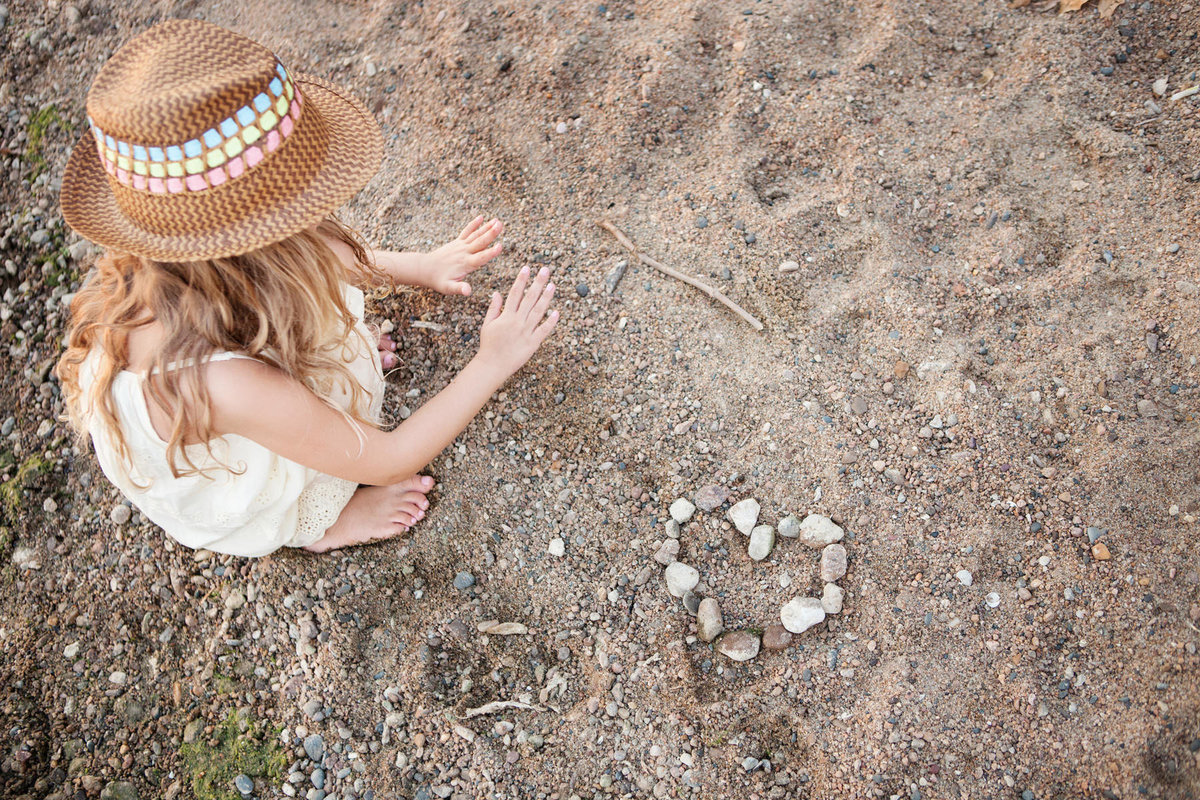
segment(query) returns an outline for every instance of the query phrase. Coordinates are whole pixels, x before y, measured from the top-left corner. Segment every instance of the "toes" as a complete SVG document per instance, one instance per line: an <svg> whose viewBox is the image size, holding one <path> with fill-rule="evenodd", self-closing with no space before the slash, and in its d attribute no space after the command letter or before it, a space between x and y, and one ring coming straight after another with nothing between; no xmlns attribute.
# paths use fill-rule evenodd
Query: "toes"
<svg viewBox="0 0 1200 800"><path fill-rule="evenodd" d="M411 502L403 502L397 507L397 511L402 515L407 515L415 520L419 520L424 517L425 511L415 503Z"/></svg>
<svg viewBox="0 0 1200 800"><path fill-rule="evenodd" d="M389 370L395 368L399 362L397 356L389 352L383 351L380 352L381 362L382 369Z"/></svg>
<svg viewBox="0 0 1200 800"><path fill-rule="evenodd" d="M432 478L428 476L417 475L394 485L399 489L403 491L408 491L417 492L423 495L432 489L434 482Z"/></svg>
<svg viewBox="0 0 1200 800"><path fill-rule="evenodd" d="M424 493L413 491L406 491L399 497L399 502L406 503L414 505L417 509L422 511L428 508L429 502Z"/></svg>

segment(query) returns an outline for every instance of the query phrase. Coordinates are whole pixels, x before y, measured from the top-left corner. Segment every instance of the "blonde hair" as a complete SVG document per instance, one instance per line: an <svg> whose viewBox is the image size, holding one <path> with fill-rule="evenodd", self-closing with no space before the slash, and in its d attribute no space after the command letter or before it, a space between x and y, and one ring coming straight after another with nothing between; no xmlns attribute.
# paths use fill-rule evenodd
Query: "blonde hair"
<svg viewBox="0 0 1200 800"><path fill-rule="evenodd" d="M357 320L345 304L342 285L346 277L345 265L327 244L327 238L349 246L362 272L375 284L386 281L353 231L331 217L312 229L247 254L205 261L163 262L110 251L98 261L94 275L74 297L66 350L57 366L70 422L81 436L86 435L89 416L99 414L122 460L131 465L128 447L121 431L111 390L115 379L128 364L127 341L133 329L157 321L165 331L146 380L147 396L172 415L166 457L174 477L201 473L184 445L202 442L211 458L214 434L210 396L203 379L184 380L176 366L203 365L215 352L239 352L274 366L324 398L340 383L350 393L349 419L365 424L360 411L364 392L346 366ZM93 350L98 353L90 385L85 391L79 374ZM179 469L180 455L187 468Z"/></svg>

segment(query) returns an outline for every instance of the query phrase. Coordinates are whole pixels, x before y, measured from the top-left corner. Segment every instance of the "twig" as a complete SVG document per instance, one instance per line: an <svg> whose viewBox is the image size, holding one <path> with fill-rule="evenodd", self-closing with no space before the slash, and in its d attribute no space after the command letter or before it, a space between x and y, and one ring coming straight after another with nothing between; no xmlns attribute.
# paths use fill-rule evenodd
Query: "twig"
<svg viewBox="0 0 1200 800"><path fill-rule="evenodd" d="M725 295L714 288L692 277L665 265L655 259L640 252L632 242L611 222L604 220L600 220L596 223L615 237L620 244L626 248L643 263L665 274L697 288L712 298L720 302L739 315L755 329L760 331L764 328L762 323Z"/></svg>
<svg viewBox="0 0 1200 800"><path fill-rule="evenodd" d="M467 718L483 715L496 713L508 709L519 709L537 711L541 711L546 710L536 706L516 701L491 701L479 707L466 710L464 716Z"/></svg>

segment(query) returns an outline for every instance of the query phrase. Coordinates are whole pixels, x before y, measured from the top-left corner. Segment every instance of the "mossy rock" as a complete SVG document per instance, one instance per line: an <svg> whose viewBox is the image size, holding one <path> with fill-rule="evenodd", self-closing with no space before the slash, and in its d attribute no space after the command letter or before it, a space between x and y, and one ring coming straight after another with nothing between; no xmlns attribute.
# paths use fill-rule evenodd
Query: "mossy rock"
<svg viewBox="0 0 1200 800"><path fill-rule="evenodd" d="M212 738L197 737L195 741L183 744L180 749L181 761L197 800L242 800L234 785L234 779L241 774L278 783L282 783L288 760L276 735L249 719L246 710L228 714L224 722L214 730Z"/></svg>

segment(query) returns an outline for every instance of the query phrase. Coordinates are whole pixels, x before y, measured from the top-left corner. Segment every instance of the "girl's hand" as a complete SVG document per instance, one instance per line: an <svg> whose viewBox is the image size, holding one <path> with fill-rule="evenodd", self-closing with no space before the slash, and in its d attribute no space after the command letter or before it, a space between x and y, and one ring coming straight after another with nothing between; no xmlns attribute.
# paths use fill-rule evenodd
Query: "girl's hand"
<svg viewBox="0 0 1200 800"><path fill-rule="evenodd" d="M539 271L532 285L526 290L529 280L529 267L523 267L504 301L499 292L494 293L481 329L481 343L478 358L491 367L501 370L506 378L526 363L555 326L559 318L558 310L547 312L555 290L554 284L549 282L550 269L545 266Z"/></svg>
<svg viewBox="0 0 1200 800"><path fill-rule="evenodd" d="M485 224L482 214L466 226L457 238L429 253L427 271L424 282L430 288L444 294L468 296L471 292L471 286L463 280L469 274L497 256L503 247L500 243L493 244L503 231L504 224L496 218Z"/></svg>

